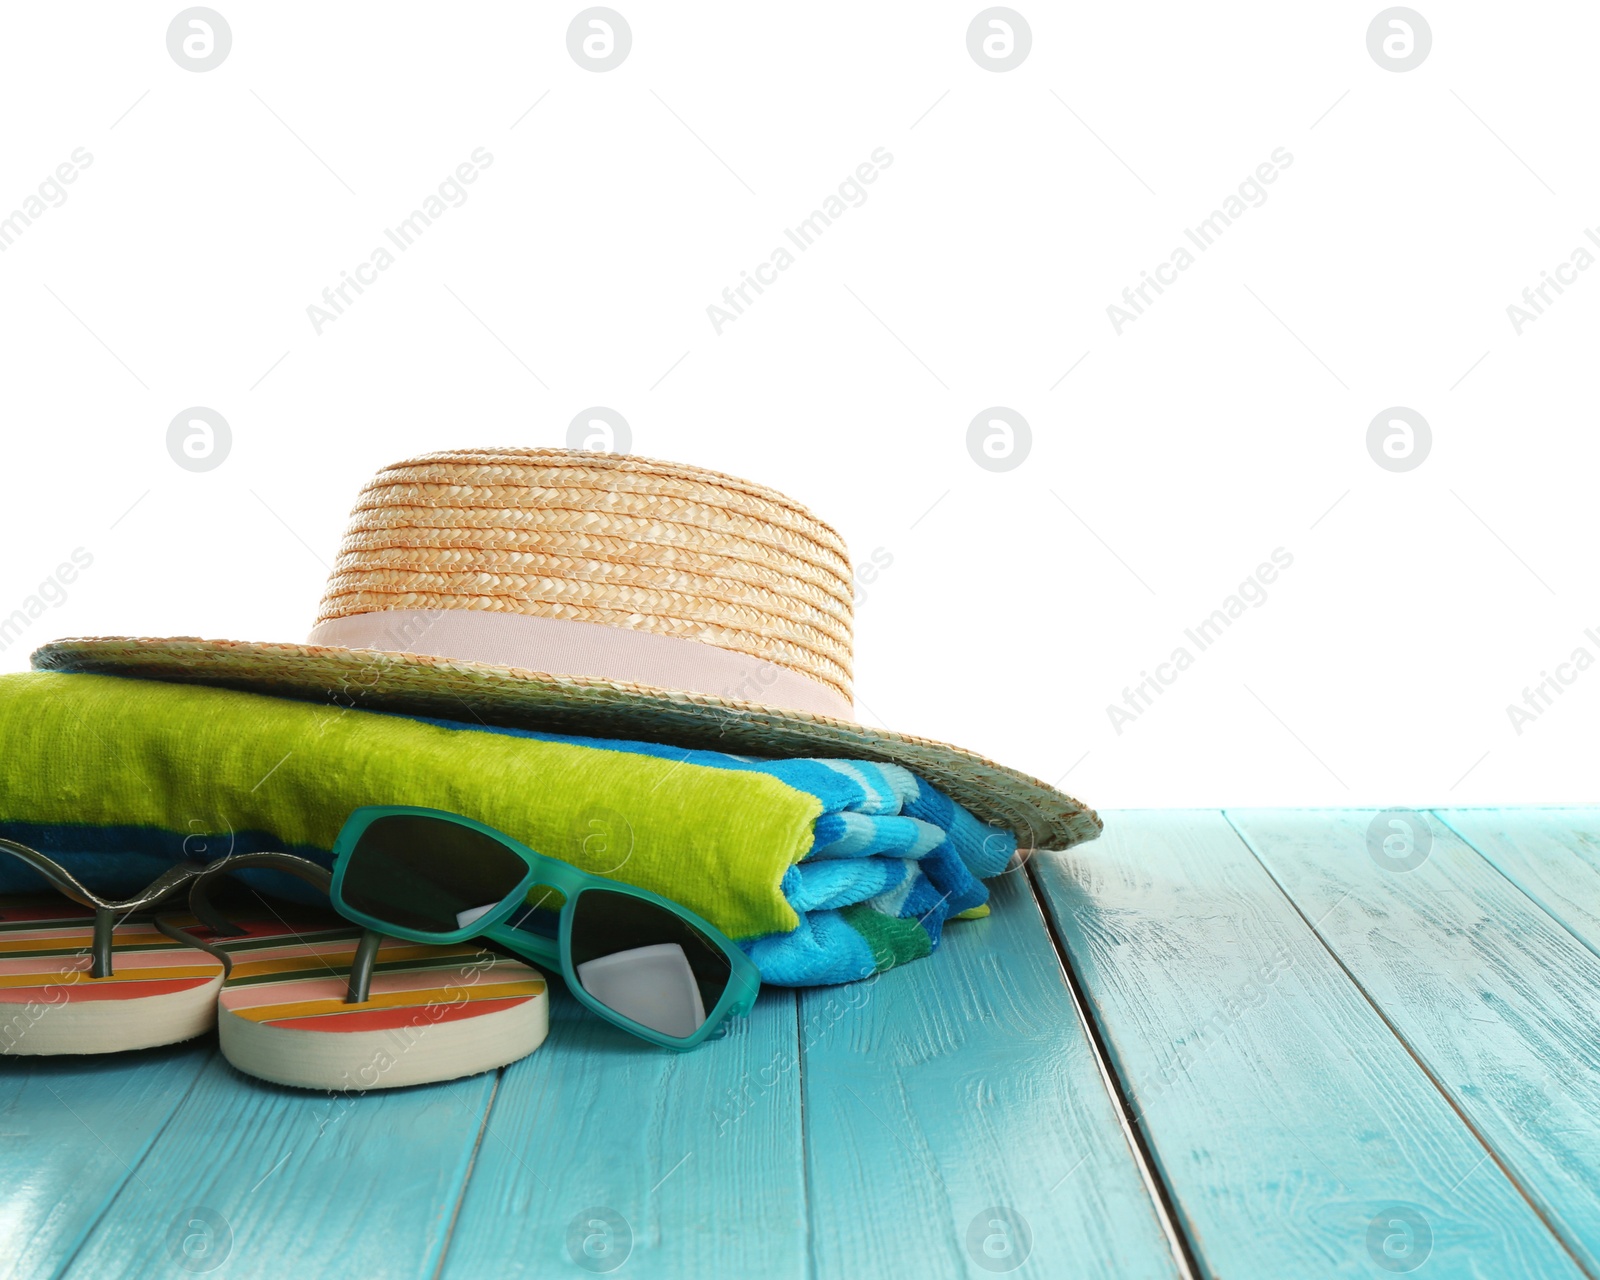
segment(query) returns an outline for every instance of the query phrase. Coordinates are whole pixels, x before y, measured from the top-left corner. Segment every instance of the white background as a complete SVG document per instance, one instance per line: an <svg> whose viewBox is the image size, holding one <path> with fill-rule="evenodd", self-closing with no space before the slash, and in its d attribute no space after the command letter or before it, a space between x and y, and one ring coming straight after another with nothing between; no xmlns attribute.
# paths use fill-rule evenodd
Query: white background
<svg viewBox="0 0 1600 1280"><path fill-rule="evenodd" d="M1032 28L1029 57L1002 74L976 65L965 38L980 4L617 4L633 29L630 56L606 74L581 68L565 37L581 5L218 4L234 43L216 70L184 71L165 47L176 3L8 7L0 70L0 212L16 208L79 146L94 161L0 257L6 554L0 560L0 616L20 606L78 546L94 563L0 660L24 670L28 648L60 635L127 633L301 639L357 489L380 465L444 446L563 443L575 413L602 404L626 417L636 453L702 464L782 487L840 528L858 558L893 556L857 609L857 690L863 719L964 744L1054 782L1096 805L1482 803L1592 800L1597 667L1518 735L1505 709L1600 626L1593 580L1596 269L1517 335L1505 310L1600 224L1594 144L1599 13L1590 5L1423 5L1433 49L1414 71L1383 70L1366 49L1377 4L1017 5ZM479 146L493 165L347 312L317 335L306 311ZM705 311L880 146L894 163L744 315L717 335ZM1119 735L1106 711L1279 546L1295 561L1254 607ZM1280 146L1294 163L1147 312L1118 336L1106 311ZM1032 425L1032 452L1011 472L985 471L966 452L968 422L991 405L1010 406ZM1434 443L1421 467L1391 474L1367 455L1368 422L1394 404L1424 415ZM194 404L223 414L234 439L222 466L192 474L167 455L168 422Z"/></svg>

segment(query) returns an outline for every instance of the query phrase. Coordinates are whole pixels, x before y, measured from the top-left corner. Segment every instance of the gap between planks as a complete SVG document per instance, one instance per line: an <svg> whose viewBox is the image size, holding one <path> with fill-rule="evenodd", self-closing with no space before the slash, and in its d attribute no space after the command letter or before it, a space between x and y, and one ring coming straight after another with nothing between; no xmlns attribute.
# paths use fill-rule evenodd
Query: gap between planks
<svg viewBox="0 0 1600 1280"><path fill-rule="evenodd" d="M1377 1001L1320 931L1317 924L1313 924L1266 861L1235 823L1230 811L1217 810L1245 849L1262 869L1315 939L1416 1065L1425 1078L1456 1115L1466 1129L1484 1150L1484 1158L1495 1164L1582 1275L1595 1276L1542 1209L1514 1170L1503 1161L1486 1136L1457 1103L1450 1093ZM1503 877L1541 913L1566 927L1509 877ZM1469 841L1456 832L1463 845L1500 875L1505 875ZM1427 813L1447 830L1454 831L1433 809ZM1480 1160L1461 1181L1485 1162Z"/></svg>
<svg viewBox="0 0 1600 1280"><path fill-rule="evenodd" d="M1069 951L1057 930L1028 858L1024 864L1028 887L1059 962L1068 993L1133 1160L1150 1197L1158 1221L1182 1280L1196 1280L1202 1273L1187 1230L1178 1226L1181 1208L1156 1169L1156 1164L1136 1120L1119 1076L1111 1064L1108 1048L1092 1015Z"/></svg>
<svg viewBox="0 0 1600 1280"><path fill-rule="evenodd" d="M499 1095L504 1080L505 1066L496 1069L496 1078L489 1097L486 1102L476 1139L468 1160L440 1249L433 1276L437 1280L442 1275L451 1246L454 1240L454 1234L485 1136L488 1131L489 1119Z"/></svg>
<svg viewBox="0 0 1600 1280"><path fill-rule="evenodd" d="M1580 945L1600 959L1600 948L1585 931L1581 930L1566 917L1534 895L1532 891L1511 875L1497 860L1486 853L1458 826L1445 816L1445 812L1463 813L1473 811L1458 809L1442 811L1436 809L1426 811L1466 846L1476 852L1487 866L1498 874L1519 894L1528 899L1548 917L1561 927ZM1571 808L1548 808L1531 810L1519 808L1510 812L1571 813ZM1492 812L1509 812L1504 809L1493 809Z"/></svg>
<svg viewBox="0 0 1600 1280"><path fill-rule="evenodd" d="M815 1280L817 1275L811 1197L809 1146L807 1139L807 1126L809 1115L805 1102L806 1090L806 1057L805 1028L801 1013L801 988L791 988L790 993L795 1009L796 1035L796 1105L799 1124L799 1139L798 1148L800 1157L802 1214L805 1233L805 1273L808 1280Z"/></svg>
<svg viewBox="0 0 1600 1280"><path fill-rule="evenodd" d="M192 1094L214 1058L218 1056L218 1051L214 1046L200 1061L187 1087L159 1128L149 1138L135 1163L127 1166L128 1176L117 1183L107 1196L99 1212L87 1226L71 1252L63 1258L52 1274L58 1277L64 1275L72 1266L118 1201L129 1180L139 1176L138 1172Z"/></svg>

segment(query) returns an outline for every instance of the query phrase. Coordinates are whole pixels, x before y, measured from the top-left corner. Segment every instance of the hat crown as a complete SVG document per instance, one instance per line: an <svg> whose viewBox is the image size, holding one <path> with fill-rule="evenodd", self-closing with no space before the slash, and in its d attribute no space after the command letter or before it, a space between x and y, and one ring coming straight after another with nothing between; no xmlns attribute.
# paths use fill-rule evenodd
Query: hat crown
<svg viewBox="0 0 1600 1280"><path fill-rule="evenodd" d="M384 468L361 492L319 609L317 623L396 610L468 610L586 623L700 643L755 659L828 688L847 704L852 700L853 582L847 547L837 532L798 503L770 488L696 467L630 456L558 449L504 448L436 452ZM759 701L759 690L729 690L724 696Z"/></svg>

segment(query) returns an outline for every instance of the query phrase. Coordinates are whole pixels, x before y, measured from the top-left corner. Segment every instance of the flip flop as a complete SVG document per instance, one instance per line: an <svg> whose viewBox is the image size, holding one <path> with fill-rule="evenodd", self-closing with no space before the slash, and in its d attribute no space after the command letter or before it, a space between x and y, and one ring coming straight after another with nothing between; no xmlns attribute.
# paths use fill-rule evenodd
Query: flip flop
<svg viewBox="0 0 1600 1280"><path fill-rule="evenodd" d="M506 1065L536 1050L548 1032L548 987L542 974L526 964L475 945L435 946L379 937L329 913L315 922L300 922L289 938L275 909L232 924L212 909L207 897L210 868L191 891L191 908L208 927L191 935L226 961L229 970L216 1001L219 1039L224 1056L237 1069L278 1084L340 1092L360 1092L454 1079ZM218 873L254 865L289 871L325 889L329 874L312 862L280 854L244 854L214 865Z"/></svg>
<svg viewBox="0 0 1600 1280"><path fill-rule="evenodd" d="M92 977L95 912L53 894L0 897L0 1055L86 1054L135 1050L178 1042L204 1034L214 1025L225 966L206 951L163 932L154 921L126 920L111 930L111 972L104 977Z"/></svg>
<svg viewBox="0 0 1600 1280"><path fill-rule="evenodd" d="M279 1084L344 1092L359 1092L453 1079L509 1064L538 1048L549 1030L546 981L535 968L471 945L428 946L384 938L377 948L367 999L347 1003L348 980L364 931L348 926L286 938L249 924L245 938L223 937L209 944L228 955L232 966L217 998L217 1023L222 1054L239 1070Z"/></svg>
<svg viewBox="0 0 1600 1280"><path fill-rule="evenodd" d="M142 1049L192 1039L218 1026L223 1055L240 1070L277 1083L346 1093L457 1078L507 1064L538 1048L548 1030L548 1000L544 976L528 965L471 945L440 947L379 938L333 914L259 900L260 909L242 924L232 924L211 908L205 883L245 866L276 867L326 889L327 871L291 855L247 854L224 859L205 869L187 863L165 874L137 901L146 909L191 878L195 914L153 920L89 907L57 894L0 896L0 1055L88 1054ZM65 891L100 901L43 854L6 842Z"/></svg>

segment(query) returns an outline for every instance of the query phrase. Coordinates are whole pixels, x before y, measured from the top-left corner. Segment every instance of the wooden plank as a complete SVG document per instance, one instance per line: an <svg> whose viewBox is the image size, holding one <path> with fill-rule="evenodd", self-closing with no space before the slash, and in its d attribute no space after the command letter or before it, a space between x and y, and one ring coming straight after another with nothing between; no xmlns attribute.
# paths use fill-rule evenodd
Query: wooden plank
<svg viewBox="0 0 1600 1280"><path fill-rule="evenodd" d="M1230 813L1263 862L1386 1019L1496 1155L1466 1179L1465 1191L1500 1163L1592 1275L1600 1270L1600 1021L1600 960L1442 823L1415 824L1413 842L1382 852L1387 823L1377 827L1378 853L1368 852L1373 813ZM1379 865L1398 857L1406 872Z"/></svg>
<svg viewBox="0 0 1600 1280"><path fill-rule="evenodd" d="M1447 810L1435 815L1482 854L1495 867L1595 953L1600 956L1600 810L1591 808L1560 810Z"/></svg>
<svg viewBox="0 0 1600 1280"><path fill-rule="evenodd" d="M0 1277L53 1276L77 1250L145 1156L215 1051L210 1039L130 1054L77 1057L10 1057L0 1060Z"/></svg>
<svg viewBox="0 0 1600 1280"><path fill-rule="evenodd" d="M89 1280L177 1275L214 1268L219 1275L432 1277L497 1078L493 1072L446 1084L350 1095L284 1088L240 1074L216 1056L64 1273Z"/></svg>
<svg viewBox="0 0 1600 1280"><path fill-rule="evenodd" d="M1110 813L1102 839L1076 852L1038 856L1033 865L1051 911L1205 1274L1227 1276L1371 1276L1427 1260L1426 1276L1578 1276L1574 1263L1324 948L1220 813Z"/></svg>
<svg viewBox="0 0 1600 1280"><path fill-rule="evenodd" d="M765 988L746 1024L684 1055L651 1047L587 1012L556 981L551 984L551 1034L542 1049L506 1069L442 1271L443 1280L499 1275L567 1275L624 1265L627 1277L729 1276L799 1280L807 1270L798 1082L794 1071L777 1069L796 1055L795 994L785 989Z"/></svg>
<svg viewBox="0 0 1600 1280"><path fill-rule="evenodd" d="M985 920L952 923L936 955L889 972L869 984L809 991L801 997L807 1160L814 1273L823 1278L989 1275L1020 1263L1024 1237L1011 1213L1027 1225L1027 1276L1172 1277L1176 1263L1097 1066L1026 875L1010 874L993 883L993 914Z"/></svg>

